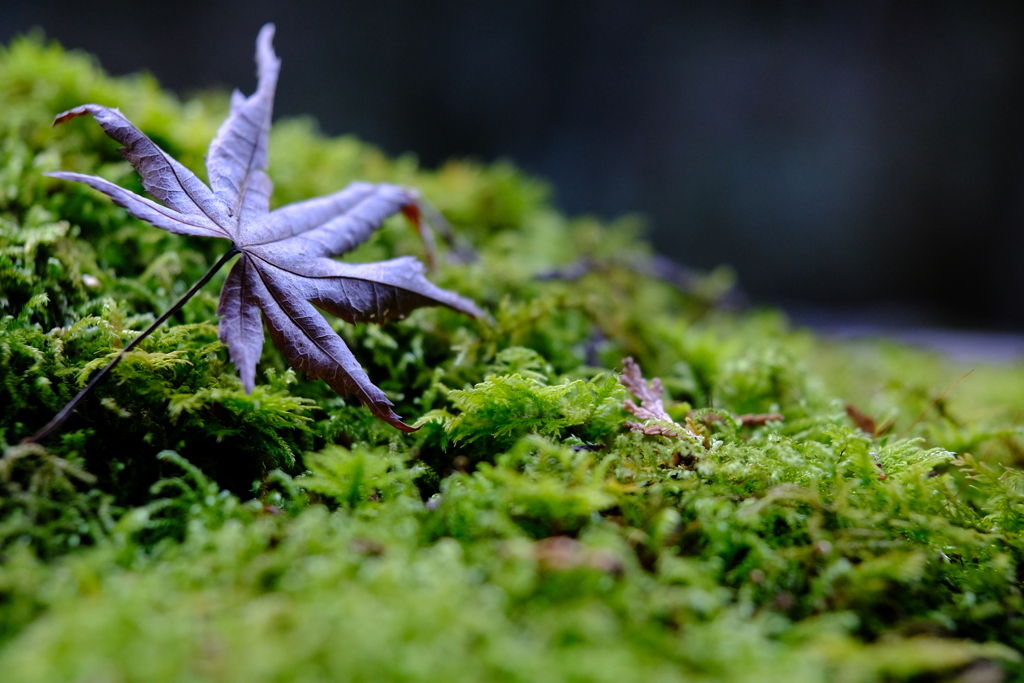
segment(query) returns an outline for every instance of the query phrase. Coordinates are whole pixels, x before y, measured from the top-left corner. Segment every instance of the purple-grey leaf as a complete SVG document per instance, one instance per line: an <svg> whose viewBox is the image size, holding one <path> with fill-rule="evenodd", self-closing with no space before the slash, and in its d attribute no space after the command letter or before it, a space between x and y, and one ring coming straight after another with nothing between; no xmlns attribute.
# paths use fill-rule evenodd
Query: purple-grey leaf
<svg viewBox="0 0 1024 683"><path fill-rule="evenodd" d="M233 267L223 286L217 312L221 318L218 331L221 341L228 347L231 360L237 368L243 385L247 392L251 393L254 387L256 366L260 358L263 345L263 332L258 303L253 294L249 271L252 267L248 256L243 254Z"/></svg>
<svg viewBox="0 0 1024 683"><path fill-rule="evenodd" d="M55 123L90 113L111 137L125 144L123 154L142 176L144 187L167 207L136 195L101 178L73 173L53 173L53 177L82 182L108 195L132 215L168 231L186 235L230 238L241 255L223 286L217 312L220 317L219 333L248 393L254 389L256 368L263 346L261 314L274 343L291 365L325 381L339 393L354 392L373 414L402 430L412 431L393 410L393 403L372 382L341 338L330 327L317 308L351 322L380 322L404 316L420 306L443 305L475 317L486 316L471 300L438 287L425 278L423 266L411 256L366 265L342 263L328 257L347 252L365 241L387 218L401 212L415 222L423 235L417 191L389 184L355 183L332 195L268 211L272 184L265 171L273 100L280 63L272 48L273 25L262 28L257 42L258 88L249 99L236 92L232 98L231 112L211 144L207 161L213 192L130 123L116 110L88 104L57 116Z"/></svg>
<svg viewBox="0 0 1024 683"><path fill-rule="evenodd" d="M250 271L253 293L258 301L272 339L291 365L306 372L311 377L322 379L338 393L344 395L351 391L378 417L404 431L416 431L392 411L393 404L379 388L374 385L346 345L311 304L288 291L288 283L279 288L257 268Z"/></svg>
<svg viewBox="0 0 1024 683"><path fill-rule="evenodd" d="M470 300L434 285L425 278L422 264L413 257L401 257L393 260L363 264L350 264L327 259L315 259L311 261L278 259L265 264L279 269L278 279L292 281L296 295L349 322L382 322L388 319L402 318L415 309L423 306L442 305L475 317L484 317L484 313ZM258 259L264 247L257 247L252 252Z"/></svg>
<svg viewBox="0 0 1024 683"><path fill-rule="evenodd" d="M292 204L271 212L262 226L247 232L247 243L253 246L271 242L283 245L305 257L330 256L347 252L367 239L383 220L415 202L417 196L408 188L385 184L373 184L357 182L330 196Z"/></svg>
<svg viewBox="0 0 1024 683"><path fill-rule="evenodd" d="M209 148L207 164L211 185L217 197L227 205L231 213L239 216L242 229L246 229L267 213L272 184L266 174L273 103L280 63L272 48L274 25L268 24L261 29L257 41L258 86L256 92L246 99L237 91L233 94L230 114L219 129Z"/></svg>
<svg viewBox="0 0 1024 683"><path fill-rule="evenodd" d="M172 209L195 220L204 219L213 225L220 226L221 237L234 238L229 232L225 207L202 182L190 171L168 155L132 124L118 110L88 103L55 116L54 125L64 122L74 117L91 114L109 136L125 146L119 150L140 175L144 189Z"/></svg>
<svg viewBox="0 0 1024 683"><path fill-rule="evenodd" d="M51 177L83 183L111 197L116 204L126 209L132 216L148 222L155 226L173 233L185 235L226 238L228 236L222 228L202 215L185 215L131 192L100 177L68 172L53 172L45 174Z"/></svg>

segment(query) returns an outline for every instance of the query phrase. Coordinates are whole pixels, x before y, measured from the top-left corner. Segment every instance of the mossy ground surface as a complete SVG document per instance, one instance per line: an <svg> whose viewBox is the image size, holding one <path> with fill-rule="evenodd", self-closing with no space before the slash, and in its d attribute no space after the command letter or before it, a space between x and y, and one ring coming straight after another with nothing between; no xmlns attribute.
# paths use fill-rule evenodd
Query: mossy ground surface
<svg viewBox="0 0 1024 683"><path fill-rule="evenodd" d="M134 220L97 192L42 176L58 168L97 174L141 192L138 178L97 126L82 119L51 130L53 114L87 101L118 107L165 149L201 175L205 148L227 110L227 97L215 93L182 104L146 77L108 78L86 57L22 39L0 52L0 447L0 678L4 681L755 681L1022 680L1024 529L1021 416L1024 409L1024 367L961 368L934 356L883 343L835 344L792 329L777 313L726 311L727 272L697 277L681 289L649 274L657 270L634 222L569 219L552 209L546 186L506 165L454 162L427 172L411 157L392 159L351 138L323 138L307 120L280 121L273 130L270 167L277 205L331 192L354 179L403 183L420 189L480 252L475 263L443 262L435 282L477 300L495 319L474 322L447 310L425 309L387 327L335 325L374 380L422 430L407 436L372 418L365 409L290 371L267 344L255 393L246 396L215 333L219 277L115 370L44 449L16 446L50 418L106 360L199 278L228 245L170 235ZM663 378L669 414L700 432L697 440L629 432L617 372L631 355L649 376ZM350 258L367 261L423 252L413 230L396 219ZM735 416L779 411L785 419L744 427ZM879 433L850 419L847 404L874 419Z"/></svg>

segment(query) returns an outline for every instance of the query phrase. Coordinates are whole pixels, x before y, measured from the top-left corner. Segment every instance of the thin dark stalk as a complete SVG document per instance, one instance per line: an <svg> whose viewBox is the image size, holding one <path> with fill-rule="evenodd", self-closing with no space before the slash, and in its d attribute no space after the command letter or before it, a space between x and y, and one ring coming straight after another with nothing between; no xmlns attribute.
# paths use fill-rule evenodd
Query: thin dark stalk
<svg viewBox="0 0 1024 683"><path fill-rule="evenodd" d="M120 351L107 365L94 375L87 385L58 412L51 421L34 435L25 439L21 443L39 443L62 425L92 388L97 384L122 360L124 356L134 348L172 315L178 311L191 298L234 256L239 252L236 248L232 248L213 265L178 301L132 341L124 347Z"/></svg>

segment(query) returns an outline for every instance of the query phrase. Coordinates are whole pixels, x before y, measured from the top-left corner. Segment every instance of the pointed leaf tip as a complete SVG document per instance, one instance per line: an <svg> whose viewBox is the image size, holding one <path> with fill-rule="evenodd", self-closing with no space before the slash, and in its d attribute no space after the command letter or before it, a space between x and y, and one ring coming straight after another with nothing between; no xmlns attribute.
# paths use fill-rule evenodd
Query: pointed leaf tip
<svg viewBox="0 0 1024 683"><path fill-rule="evenodd" d="M82 116L90 113L89 107L96 107L97 105L88 105L82 105L65 111L55 116L52 126L56 126L78 116Z"/></svg>
<svg viewBox="0 0 1024 683"><path fill-rule="evenodd" d="M392 408L392 405L389 400L387 403L381 403L369 402L364 404L371 413L381 420L406 433L412 433L419 430L421 426L413 426L405 423L400 415L396 414Z"/></svg>
<svg viewBox="0 0 1024 683"><path fill-rule="evenodd" d="M277 67L280 65L280 61L277 57L273 47L273 40L275 33L275 25L272 23L267 23L261 29L257 38L257 44L256 59L258 67L259 77L263 79L267 68L272 66Z"/></svg>

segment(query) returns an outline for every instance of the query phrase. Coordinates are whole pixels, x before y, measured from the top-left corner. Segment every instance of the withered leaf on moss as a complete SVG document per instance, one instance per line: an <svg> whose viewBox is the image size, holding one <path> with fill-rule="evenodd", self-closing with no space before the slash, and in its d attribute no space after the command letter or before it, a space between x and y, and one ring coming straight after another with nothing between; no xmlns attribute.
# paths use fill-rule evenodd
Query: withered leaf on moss
<svg viewBox="0 0 1024 683"><path fill-rule="evenodd" d="M221 290L219 336L227 346L246 390L251 393L263 343L261 313L275 345L293 366L323 380L342 395L352 390L376 416L405 431L414 429L403 423L385 394L371 382L356 358L315 308L329 312L350 323L398 318L421 306L440 304L475 317L484 314L471 300L435 286L425 278L423 266L411 256L367 264L347 264L329 258L349 251L364 241L389 217L401 211L419 224L421 212L417 194L412 189L386 184L355 183L332 195L269 210L272 183L266 172L273 101L280 64L272 46L274 27L270 23L262 28L257 41L258 87L248 99L235 90L230 113L209 147L207 163L211 188L158 147L117 110L90 103L57 115L55 124L86 114L92 115L110 137L125 145L120 151L141 176L143 187L163 204L142 197L99 177L68 172L50 173L54 177L84 183L109 196L132 215L172 233L228 239L240 255Z"/></svg>
<svg viewBox="0 0 1024 683"><path fill-rule="evenodd" d="M624 409L638 418L644 420L643 424L628 421L624 423L631 431L639 431L649 435L661 435L674 438L688 437L695 440L701 438L691 430L676 423L666 411L662 399L664 391L660 378L655 378L649 382L644 378L641 368L631 357L623 358L623 371L620 377L620 383L637 398L642 402L638 407L632 400L626 399L623 405Z"/></svg>

